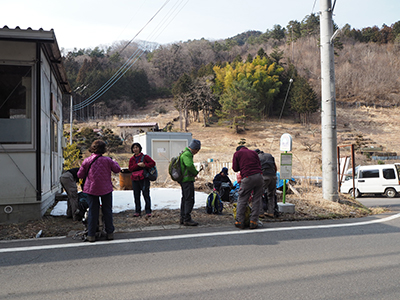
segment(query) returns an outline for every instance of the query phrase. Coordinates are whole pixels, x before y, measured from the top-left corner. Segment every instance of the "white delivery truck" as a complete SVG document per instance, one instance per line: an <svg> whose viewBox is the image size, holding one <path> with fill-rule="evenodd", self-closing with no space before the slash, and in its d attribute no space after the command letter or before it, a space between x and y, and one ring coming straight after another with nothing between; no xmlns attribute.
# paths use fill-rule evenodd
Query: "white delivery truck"
<svg viewBox="0 0 400 300"><path fill-rule="evenodd" d="M340 192L353 194L355 197L359 197L363 194L384 194L388 197L391 198L395 197L397 193L400 193L400 183L399 178L400 164L396 163L397 164L374 165L362 166L358 166L355 171L354 186L354 194L353 191L353 181L352 174L347 173L344 179L341 183Z"/></svg>

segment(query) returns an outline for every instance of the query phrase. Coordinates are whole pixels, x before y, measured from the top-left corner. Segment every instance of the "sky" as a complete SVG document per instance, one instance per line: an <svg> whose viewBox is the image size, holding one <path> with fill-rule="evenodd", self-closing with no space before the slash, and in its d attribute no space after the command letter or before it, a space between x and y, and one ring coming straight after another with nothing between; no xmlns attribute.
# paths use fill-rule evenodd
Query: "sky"
<svg viewBox="0 0 400 300"><path fill-rule="evenodd" d="M71 0L65 1L43 0L22 0L14 1L2 0L0 12L0 28L7 26L12 29L18 26L22 29L30 28L37 30L41 28L45 30L54 29L59 48L69 50L85 48L107 47L118 41L146 41L164 44L204 38L210 40L225 39L249 30L257 30L263 32L278 24L284 27L292 20L302 21L306 15L319 12L321 0L254 0L249 2L241 0L91 0ZM377 25L380 29L384 23L389 26L400 20L400 0L331 0L335 5L333 18L336 24L341 27L348 23L353 28L360 29Z"/></svg>
<svg viewBox="0 0 400 300"><path fill-rule="evenodd" d="M180 209L181 195L181 189L163 188L151 188L150 193L152 210L169 209ZM123 211L130 210L134 210L135 208L133 197L133 191L131 190L119 191L113 191L113 213L119 213ZM53 216L66 216L67 205L67 201L59 201L53 209L50 214ZM208 194L201 192L195 191L195 204L194 208L200 208L206 206L206 201ZM143 197L141 197L142 205L143 210L145 203Z"/></svg>

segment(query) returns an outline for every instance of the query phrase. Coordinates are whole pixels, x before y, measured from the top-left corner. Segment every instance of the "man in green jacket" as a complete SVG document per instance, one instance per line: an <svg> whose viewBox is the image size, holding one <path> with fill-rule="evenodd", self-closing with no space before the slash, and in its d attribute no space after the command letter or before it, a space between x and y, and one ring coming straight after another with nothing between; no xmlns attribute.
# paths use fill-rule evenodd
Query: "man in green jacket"
<svg viewBox="0 0 400 300"><path fill-rule="evenodd" d="M193 160L193 156L198 153L201 147L201 143L199 140L193 139L189 145L182 154L180 158L181 167L183 178L180 183L182 191L181 206L181 215L180 224L187 226L196 226L199 224L193 220L192 221L191 214L194 206L195 200L194 182L197 175L202 168L201 167L199 171L195 168Z"/></svg>

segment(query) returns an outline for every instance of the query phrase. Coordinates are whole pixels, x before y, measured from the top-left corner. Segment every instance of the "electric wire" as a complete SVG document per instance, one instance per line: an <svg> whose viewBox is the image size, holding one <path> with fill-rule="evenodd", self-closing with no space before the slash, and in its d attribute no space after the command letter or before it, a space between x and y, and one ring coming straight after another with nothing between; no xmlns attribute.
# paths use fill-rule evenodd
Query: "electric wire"
<svg viewBox="0 0 400 300"><path fill-rule="evenodd" d="M314 0L314 3L312 9L311 14L313 14L316 3L317 0Z"/></svg>
<svg viewBox="0 0 400 300"><path fill-rule="evenodd" d="M91 104L95 101L110 89L137 61L147 50L144 43L139 44L136 50L128 59L104 85L92 95L81 103L74 105L73 112L84 108ZM151 40L154 35L160 30L160 24L165 24L169 18L168 26L172 21L179 13L184 7L187 4L188 0L184 3L182 7L178 8L185 0L181 0L180 2L174 5L160 23L153 31L150 35L150 38L147 40ZM121 52L127 47L150 22L165 6L170 0L167 0L164 4L139 32L134 38L127 43ZM163 25L162 31L158 33L157 38L161 32L167 27Z"/></svg>
<svg viewBox="0 0 400 300"><path fill-rule="evenodd" d="M129 70L133 63L131 64L132 61L134 57L140 50L140 48L138 48L128 59L113 75L106 83L88 98L82 102L73 106L73 110L75 111L83 108L89 105L98 99L98 97L99 97L104 94L103 91L105 92L115 84L119 79L119 75L123 72Z"/></svg>
<svg viewBox="0 0 400 300"><path fill-rule="evenodd" d="M171 0L167 0L162 6L150 19L138 32L124 47L121 51L121 52L125 50L125 49L143 30L156 16L168 3Z"/></svg>
<svg viewBox="0 0 400 300"><path fill-rule="evenodd" d="M82 102L78 104L74 105L73 110L75 111L83 108L89 105L95 101L111 88L115 84L133 65L140 57L144 54L145 50L141 50L141 47L138 46L136 50L128 59L114 74L103 86L88 98ZM136 34L134 38L125 45L121 52L134 40L137 36L150 22L161 10L170 0L167 0L164 4L156 13L146 25ZM135 60L133 60L138 53L140 53Z"/></svg>
<svg viewBox="0 0 400 300"><path fill-rule="evenodd" d="M73 110L74 111L81 109L89 105L98 99L102 95L112 87L122 76L118 76L122 73L125 74L128 69L132 67L133 63L131 65L130 63L140 48L139 46L138 48L128 59L104 85L98 90L88 98L82 102L76 105L74 105ZM153 19L170 0L167 0L163 5L153 16L140 30L131 41L128 42L122 50L123 51ZM143 51L139 57L144 53Z"/></svg>

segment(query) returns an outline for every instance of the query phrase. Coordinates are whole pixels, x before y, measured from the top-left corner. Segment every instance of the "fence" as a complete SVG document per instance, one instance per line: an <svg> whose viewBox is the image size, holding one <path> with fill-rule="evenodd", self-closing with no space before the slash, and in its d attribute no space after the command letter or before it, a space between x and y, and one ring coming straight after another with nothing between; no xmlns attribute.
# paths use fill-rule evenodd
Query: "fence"
<svg viewBox="0 0 400 300"><path fill-rule="evenodd" d="M400 156L372 156L371 158L374 160L400 160Z"/></svg>
<svg viewBox="0 0 400 300"><path fill-rule="evenodd" d="M196 168L199 169L202 164L204 167L204 169L198 176L206 179L211 180L215 177L214 176L221 172L222 168L224 167L228 168L228 177L231 179L232 183L237 180L236 179L236 174L232 169L232 162L223 162L218 161L214 162L196 163L195 164Z"/></svg>

